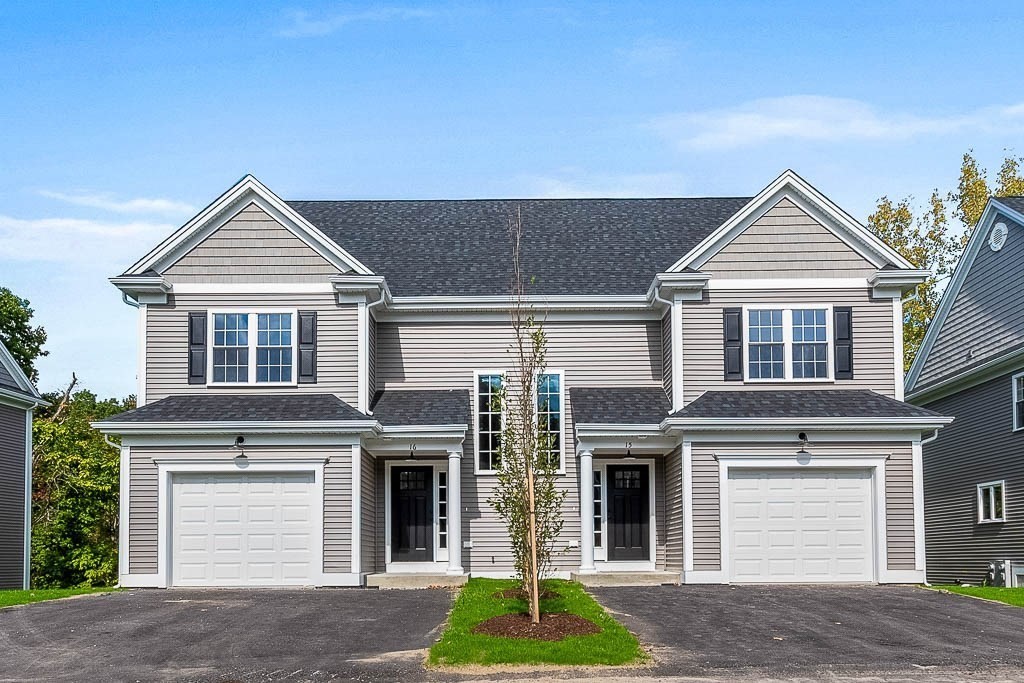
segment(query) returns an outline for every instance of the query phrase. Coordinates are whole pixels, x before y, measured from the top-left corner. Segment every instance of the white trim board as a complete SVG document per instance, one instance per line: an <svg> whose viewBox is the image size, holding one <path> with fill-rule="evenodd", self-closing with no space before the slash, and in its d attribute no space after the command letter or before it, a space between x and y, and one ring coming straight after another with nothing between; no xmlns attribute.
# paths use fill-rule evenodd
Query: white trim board
<svg viewBox="0 0 1024 683"><path fill-rule="evenodd" d="M6 369L20 389L28 395L21 398L26 402L32 403L35 405L43 405L45 404L36 388L24 373L14 358L6 347L0 342L0 364Z"/></svg>
<svg viewBox="0 0 1024 683"><path fill-rule="evenodd" d="M1021 225L1024 225L1024 216L999 202L998 198L990 198L940 300L934 315L906 377L906 393L912 397L917 394L916 385L925 364L965 280L980 250L985 244L993 222L999 212ZM937 385L945 382L949 378L939 378Z"/></svg>

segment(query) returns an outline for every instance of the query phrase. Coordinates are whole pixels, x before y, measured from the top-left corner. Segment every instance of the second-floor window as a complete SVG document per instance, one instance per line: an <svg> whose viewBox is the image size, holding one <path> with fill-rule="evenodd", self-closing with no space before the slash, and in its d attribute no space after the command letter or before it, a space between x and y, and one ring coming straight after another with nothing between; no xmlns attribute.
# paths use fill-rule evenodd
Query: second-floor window
<svg viewBox="0 0 1024 683"><path fill-rule="evenodd" d="M480 373L477 378L476 398L477 418L477 471L481 473L494 473L500 465L500 446L502 427L502 417L499 395L502 385L502 375L497 373Z"/></svg>
<svg viewBox="0 0 1024 683"><path fill-rule="evenodd" d="M828 307L795 307L791 308L749 307L745 311L746 379L750 381L794 381L830 379L830 331L829 326L830 312Z"/></svg>
<svg viewBox="0 0 1024 683"><path fill-rule="evenodd" d="M210 356L211 370L210 376L212 384L290 384L294 382L294 363L295 315L291 312L214 312L211 316L212 347Z"/></svg>

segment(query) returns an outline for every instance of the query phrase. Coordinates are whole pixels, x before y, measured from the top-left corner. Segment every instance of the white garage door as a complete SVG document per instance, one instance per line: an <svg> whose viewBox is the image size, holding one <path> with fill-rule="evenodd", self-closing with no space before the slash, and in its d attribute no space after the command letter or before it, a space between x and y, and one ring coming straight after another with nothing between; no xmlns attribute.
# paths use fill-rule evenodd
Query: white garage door
<svg viewBox="0 0 1024 683"><path fill-rule="evenodd" d="M728 485L728 562L731 582L864 582L873 580L871 473L865 470L730 470Z"/></svg>
<svg viewBox="0 0 1024 683"><path fill-rule="evenodd" d="M312 585L317 563L315 545L314 512L317 504L313 473L175 475L172 480L172 584L179 586L239 586Z"/></svg>

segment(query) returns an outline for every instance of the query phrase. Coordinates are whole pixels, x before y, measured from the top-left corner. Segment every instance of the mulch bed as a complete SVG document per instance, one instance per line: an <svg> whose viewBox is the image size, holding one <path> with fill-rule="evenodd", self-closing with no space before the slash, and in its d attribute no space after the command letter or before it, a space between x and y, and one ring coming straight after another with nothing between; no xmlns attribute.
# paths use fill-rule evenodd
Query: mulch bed
<svg viewBox="0 0 1024 683"><path fill-rule="evenodd" d="M492 596L498 599L515 599L529 601L530 598L528 592L520 588L511 588L495 592ZM561 597L559 593L545 589L540 590L539 600L555 599Z"/></svg>
<svg viewBox="0 0 1024 683"><path fill-rule="evenodd" d="M541 615L540 624L533 625L528 614L520 613L513 613L493 617L480 623L472 629L472 633L508 638L532 639L546 641L559 641L570 636L594 635L603 631L598 625L577 615L564 613L545 613Z"/></svg>

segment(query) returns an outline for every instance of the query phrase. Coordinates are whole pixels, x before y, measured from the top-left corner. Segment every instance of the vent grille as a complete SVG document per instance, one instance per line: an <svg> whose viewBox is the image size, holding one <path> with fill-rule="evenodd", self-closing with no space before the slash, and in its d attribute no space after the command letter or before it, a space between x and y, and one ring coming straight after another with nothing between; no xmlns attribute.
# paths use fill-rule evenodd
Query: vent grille
<svg viewBox="0 0 1024 683"><path fill-rule="evenodd" d="M1008 229L1006 224L1002 222L998 222L991 228L989 239L989 245L992 251L997 252L1001 250L1005 244L1008 236Z"/></svg>

